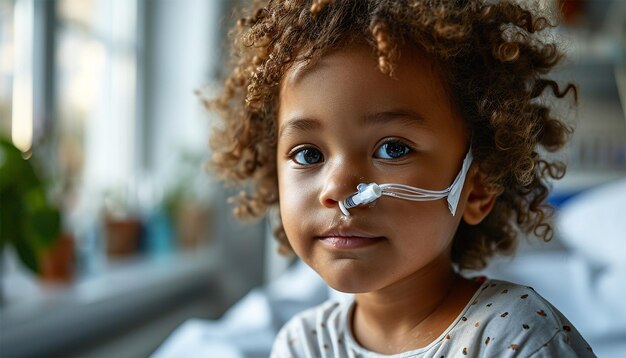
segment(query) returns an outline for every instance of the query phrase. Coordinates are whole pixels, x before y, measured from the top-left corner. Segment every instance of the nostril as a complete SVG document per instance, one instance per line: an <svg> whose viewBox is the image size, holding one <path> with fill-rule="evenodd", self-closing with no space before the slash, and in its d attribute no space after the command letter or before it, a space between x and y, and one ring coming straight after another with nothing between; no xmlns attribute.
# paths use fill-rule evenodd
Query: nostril
<svg viewBox="0 0 626 358"><path fill-rule="evenodd" d="M328 175L318 194L318 205L331 209L337 209L340 201L343 200L353 192L356 184L355 179L350 173L354 172L342 165L337 164L337 168L333 167L332 165L328 167Z"/></svg>
<svg viewBox="0 0 626 358"><path fill-rule="evenodd" d="M324 205L328 207L335 207L338 203L338 201L331 198L326 198L324 201Z"/></svg>

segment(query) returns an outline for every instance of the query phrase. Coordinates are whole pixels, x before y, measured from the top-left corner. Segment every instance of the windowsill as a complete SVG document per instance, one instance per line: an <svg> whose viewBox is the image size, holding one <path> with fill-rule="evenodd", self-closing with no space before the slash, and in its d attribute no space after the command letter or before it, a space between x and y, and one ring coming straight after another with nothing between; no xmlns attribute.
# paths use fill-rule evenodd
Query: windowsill
<svg viewBox="0 0 626 358"><path fill-rule="evenodd" d="M99 274L79 280L71 285L63 287L45 287L41 284L33 294L9 300L0 309L0 343L2 354L7 356L41 354L59 347L71 345L97 336L103 332L125 321L136 319L156 310L183 295L214 285L219 262L219 256L214 246L187 252L183 251L161 258L138 257L108 262ZM12 289L5 284L4 290Z"/></svg>

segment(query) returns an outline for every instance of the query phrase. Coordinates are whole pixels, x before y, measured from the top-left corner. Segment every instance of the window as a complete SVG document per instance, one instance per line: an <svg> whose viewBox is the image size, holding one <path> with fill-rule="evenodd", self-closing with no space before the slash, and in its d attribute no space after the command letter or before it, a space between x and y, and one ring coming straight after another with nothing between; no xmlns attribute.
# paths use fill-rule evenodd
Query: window
<svg viewBox="0 0 626 358"><path fill-rule="evenodd" d="M55 123L58 140L58 161L61 177L71 180L83 180L96 188L125 188L134 177L136 162L137 123L138 104L137 97L137 11L138 5L136 0L58 0L57 7L55 68L56 116Z"/></svg>
<svg viewBox="0 0 626 358"><path fill-rule="evenodd" d="M2 1L0 4L0 134L6 135L11 132L12 104L13 59L13 50L14 44L13 40L14 12L14 6L13 1Z"/></svg>

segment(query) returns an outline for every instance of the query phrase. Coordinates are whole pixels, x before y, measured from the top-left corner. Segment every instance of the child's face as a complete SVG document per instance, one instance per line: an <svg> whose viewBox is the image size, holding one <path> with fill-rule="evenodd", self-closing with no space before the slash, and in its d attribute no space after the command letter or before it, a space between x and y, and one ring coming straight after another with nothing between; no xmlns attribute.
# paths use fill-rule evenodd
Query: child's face
<svg viewBox="0 0 626 358"><path fill-rule="evenodd" d="M320 274L331 287L346 292L367 292L379 290L428 271L429 264L449 260L450 246L464 208L466 193L462 196L455 218L450 214L445 199L428 202L416 202L384 197L369 205L351 209L351 217L343 217L337 204L356 190L358 183L396 183L441 191L449 186L459 171L468 146L466 131L461 118L454 110L432 63L425 55L414 49L404 49L395 71L396 80L381 73L369 46L351 46L328 54L309 68L294 66L282 80L278 119L279 132L277 158L281 217L290 243L297 255Z"/></svg>

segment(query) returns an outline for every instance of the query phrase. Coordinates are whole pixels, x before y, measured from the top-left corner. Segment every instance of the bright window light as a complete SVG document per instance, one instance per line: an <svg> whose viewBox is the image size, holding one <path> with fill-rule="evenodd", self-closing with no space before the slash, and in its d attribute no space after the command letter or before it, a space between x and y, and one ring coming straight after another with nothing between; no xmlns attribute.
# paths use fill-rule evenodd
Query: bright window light
<svg viewBox="0 0 626 358"><path fill-rule="evenodd" d="M11 135L14 145L23 152L27 152L32 148L33 132L33 34L34 0L17 0L15 3L14 14L14 34L15 38L14 51L14 69L12 115L12 126Z"/></svg>

